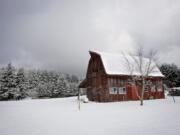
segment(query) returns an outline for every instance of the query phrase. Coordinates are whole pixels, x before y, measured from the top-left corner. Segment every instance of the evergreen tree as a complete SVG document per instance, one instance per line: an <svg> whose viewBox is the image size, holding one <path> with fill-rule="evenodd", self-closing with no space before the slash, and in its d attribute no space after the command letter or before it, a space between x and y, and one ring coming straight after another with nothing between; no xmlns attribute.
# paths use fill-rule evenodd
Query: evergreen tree
<svg viewBox="0 0 180 135"><path fill-rule="evenodd" d="M178 67L174 64L163 64L163 66L162 64L160 68L161 72L165 75L165 81L164 81L167 86L170 87L179 87L180 85L180 69L178 69Z"/></svg>
<svg viewBox="0 0 180 135"><path fill-rule="evenodd" d="M30 70L29 72L28 70L26 77L27 75L27 80L26 84L27 82L27 86L26 89L27 87L26 94L26 95L33 98L37 98L38 96L38 88L39 78L37 73L38 72L34 70Z"/></svg>
<svg viewBox="0 0 180 135"><path fill-rule="evenodd" d="M61 91L58 86L58 74L51 72L50 75L50 83L49 87L50 85L49 89L51 89L51 97L59 97L61 95Z"/></svg>
<svg viewBox="0 0 180 135"><path fill-rule="evenodd" d="M57 87L60 93L61 93L61 97L65 97L69 95L67 94L68 92L68 88L66 80L61 76L59 76L57 83Z"/></svg>
<svg viewBox="0 0 180 135"><path fill-rule="evenodd" d="M6 92L4 88L3 87L2 82L3 84L3 77L5 70L5 68L1 68L0 71L0 95L4 93L5 92Z"/></svg>
<svg viewBox="0 0 180 135"><path fill-rule="evenodd" d="M71 82L78 83L79 81L78 77L74 75L72 75L71 78Z"/></svg>
<svg viewBox="0 0 180 135"><path fill-rule="evenodd" d="M38 84L36 88L37 88L38 93L38 97L48 97L49 93L47 93L46 77L46 71L39 71L37 72L38 80Z"/></svg>
<svg viewBox="0 0 180 135"><path fill-rule="evenodd" d="M18 70L17 77L17 92L19 92L19 96L20 94L19 98L25 98L26 94L27 86L27 82L25 76L24 70L25 69L21 68Z"/></svg>
<svg viewBox="0 0 180 135"><path fill-rule="evenodd" d="M16 89L16 84L17 86L16 79L15 69L11 64L10 62L8 65L9 66L7 66L2 74L0 82L1 82L1 88L0 99L3 100L10 99L14 99L16 94L17 94Z"/></svg>

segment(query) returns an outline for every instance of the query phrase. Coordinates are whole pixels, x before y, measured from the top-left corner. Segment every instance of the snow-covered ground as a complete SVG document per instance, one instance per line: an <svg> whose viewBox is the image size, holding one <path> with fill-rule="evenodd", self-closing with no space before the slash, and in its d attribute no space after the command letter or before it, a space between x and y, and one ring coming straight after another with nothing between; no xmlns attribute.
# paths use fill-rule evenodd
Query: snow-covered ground
<svg viewBox="0 0 180 135"><path fill-rule="evenodd" d="M95 102L83 103L81 105L81 111L78 111L77 101L75 97L71 98L53 99L32 100L16 101L0 102L0 135L180 135L180 120L179 116L180 112L180 97L176 97L176 104L170 96L165 99L153 100L148 100L144 102L144 106L139 106L139 101L120 102L110 103L93 103Z"/></svg>

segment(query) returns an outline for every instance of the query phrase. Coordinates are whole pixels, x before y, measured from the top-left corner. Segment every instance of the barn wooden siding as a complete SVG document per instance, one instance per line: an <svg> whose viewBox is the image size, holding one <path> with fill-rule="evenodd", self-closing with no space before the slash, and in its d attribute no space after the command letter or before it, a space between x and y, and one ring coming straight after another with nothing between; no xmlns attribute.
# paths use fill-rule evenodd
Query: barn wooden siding
<svg viewBox="0 0 180 135"><path fill-rule="evenodd" d="M93 53L90 53L91 57L89 61L86 77L86 84L87 92L87 96L90 101L105 102L119 101L134 100L138 100L138 93L140 96L140 92L141 86L137 83L133 85L129 83L130 76L111 75L107 75L106 73L102 62L100 56ZM154 77L152 78L148 78L152 83L153 85L154 83L155 88L152 92L152 89L150 88L146 88L146 90L144 94L144 99L155 98L164 98L164 94L162 78L158 77ZM126 94L120 94L118 91L117 94L110 94L110 90L109 89L113 87L125 87L126 91ZM158 85L158 90L157 87L157 83Z"/></svg>

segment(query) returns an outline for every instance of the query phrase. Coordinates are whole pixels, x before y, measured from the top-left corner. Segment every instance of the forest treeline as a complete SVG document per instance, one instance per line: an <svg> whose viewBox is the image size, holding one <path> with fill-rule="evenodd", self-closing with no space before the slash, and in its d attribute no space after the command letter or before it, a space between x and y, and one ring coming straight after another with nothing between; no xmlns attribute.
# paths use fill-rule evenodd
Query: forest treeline
<svg viewBox="0 0 180 135"><path fill-rule="evenodd" d="M39 70L26 70L22 68L18 69L14 67L10 62L6 67L2 67L0 70L0 100L14 100L23 99L28 97L33 98L46 98L65 97L74 96L78 94L78 88L79 80L77 76L73 75L65 74L53 71Z"/></svg>

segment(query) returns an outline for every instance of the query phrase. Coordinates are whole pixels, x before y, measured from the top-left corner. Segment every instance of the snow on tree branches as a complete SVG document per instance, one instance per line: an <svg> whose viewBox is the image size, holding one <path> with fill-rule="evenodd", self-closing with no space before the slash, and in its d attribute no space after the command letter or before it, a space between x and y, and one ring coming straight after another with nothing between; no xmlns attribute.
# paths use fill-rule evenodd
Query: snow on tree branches
<svg viewBox="0 0 180 135"><path fill-rule="evenodd" d="M50 71L52 72L37 70L31 70L27 71L22 68L18 69L16 69L11 65L13 64L8 64L8 66L0 69L0 100L17 100L22 99L27 97L36 98L48 98L63 97L74 96L78 94L78 90L79 78L74 75L64 74L56 72Z"/></svg>

